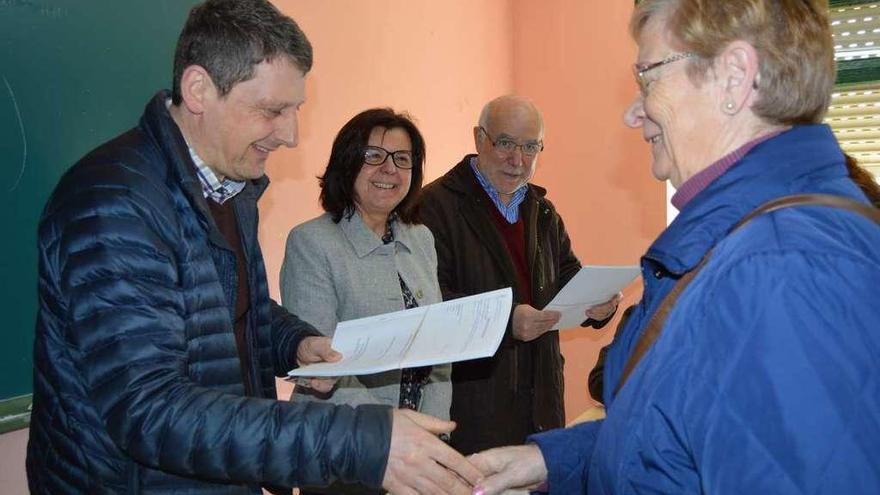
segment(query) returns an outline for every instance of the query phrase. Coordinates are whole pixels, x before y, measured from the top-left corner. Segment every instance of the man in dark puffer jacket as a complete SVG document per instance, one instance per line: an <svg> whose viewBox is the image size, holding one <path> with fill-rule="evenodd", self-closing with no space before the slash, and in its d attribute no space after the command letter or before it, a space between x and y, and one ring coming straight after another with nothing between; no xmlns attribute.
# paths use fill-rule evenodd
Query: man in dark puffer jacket
<svg viewBox="0 0 880 495"><path fill-rule="evenodd" d="M352 407L275 401L274 375L281 376L296 365L337 358L326 338L270 300L259 242L257 200L269 183L263 169L269 153L280 146L294 147L297 139L297 112L304 99L304 78L311 66L311 45L297 25L264 0L211 0L193 9L177 44L173 92L160 91L148 104L139 125L88 154L64 175L46 206L39 228L39 308L34 349L34 405L26 465L31 493L260 493L260 486L325 485L335 480L356 481L395 491L470 493L464 482L437 464L447 465L472 484L480 474L432 434L451 430L452 424L425 416L376 406ZM328 387L330 383L315 381L313 387Z"/></svg>

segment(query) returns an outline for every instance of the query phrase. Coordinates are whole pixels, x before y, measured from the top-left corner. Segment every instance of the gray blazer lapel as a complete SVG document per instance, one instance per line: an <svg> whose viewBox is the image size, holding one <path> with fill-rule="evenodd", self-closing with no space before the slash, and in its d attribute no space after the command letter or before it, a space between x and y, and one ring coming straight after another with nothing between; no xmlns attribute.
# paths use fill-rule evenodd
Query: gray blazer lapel
<svg viewBox="0 0 880 495"><path fill-rule="evenodd" d="M342 218L339 224L344 236L351 244L358 258L363 258L376 250L384 247L385 245L379 237L365 225L359 213L355 212L350 219ZM400 245L408 251L411 251L412 241L410 227L399 222L394 222L392 226L394 232L395 242Z"/></svg>
<svg viewBox="0 0 880 495"><path fill-rule="evenodd" d="M356 212L349 218L344 217L340 220L339 225L345 237L351 244L358 258L363 258L384 245L374 232L369 229L363 221L359 213Z"/></svg>

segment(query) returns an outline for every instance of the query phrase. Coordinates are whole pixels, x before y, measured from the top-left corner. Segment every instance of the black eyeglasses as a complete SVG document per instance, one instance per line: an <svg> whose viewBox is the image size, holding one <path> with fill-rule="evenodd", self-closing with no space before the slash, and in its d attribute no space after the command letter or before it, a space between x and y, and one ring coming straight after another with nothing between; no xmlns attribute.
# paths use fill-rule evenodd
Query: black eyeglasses
<svg viewBox="0 0 880 495"><path fill-rule="evenodd" d="M544 149L544 145L542 141L528 142L523 144L519 144L515 141L509 138L501 137L494 141L486 129L479 125L479 128L494 147L499 150L505 153L511 154L518 148L520 149L523 155L532 156L536 155Z"/></svg>
<svg viewBox="0 0 880 495"><path fill-rule="evenodd" d="M400 150L392 152L380 147L374 146L364 146L364 163L377 166L383 164L387 159L390 155L393 163L398 169L413 169L413 158L412 151L408 150Z"/></svg>

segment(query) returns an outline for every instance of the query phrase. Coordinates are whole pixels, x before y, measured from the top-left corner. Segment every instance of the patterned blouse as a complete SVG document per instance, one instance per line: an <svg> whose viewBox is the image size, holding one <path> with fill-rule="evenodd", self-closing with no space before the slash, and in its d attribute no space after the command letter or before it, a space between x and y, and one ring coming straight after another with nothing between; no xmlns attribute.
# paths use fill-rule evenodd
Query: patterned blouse
<svg viewBox="0 0 880 495"><path fill-rule="evenodd" d="M417 410L421 397L422 387L427 384L432 368L430 365L425 367L407 368L403 369L401 377L399 407ZM416 299L398 272L398 276L405 305L405 309L409 309L419 307ZM383 244L388 244L394 241L394 236L392 227L392 223L397 219L397 215L391 215L387 221L385 234L382 238Z"/></svg>

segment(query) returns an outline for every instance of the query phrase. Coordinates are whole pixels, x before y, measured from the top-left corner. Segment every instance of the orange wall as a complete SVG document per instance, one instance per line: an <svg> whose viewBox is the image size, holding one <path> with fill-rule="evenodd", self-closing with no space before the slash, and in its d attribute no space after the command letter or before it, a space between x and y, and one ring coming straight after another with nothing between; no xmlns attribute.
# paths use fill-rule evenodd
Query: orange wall
<svg viewBox="0 0 880 495"><path fill-rule="evenodd" d="M636 49L625 31L632 3L576 0L446 0L442 1L364 0L274 0L283 11L297 20L315 45L315 65L309 76L306 104L301 114L301 140L298 149L284 151L271 159L267 170L274 183L261 203L262 218L261 239L273 295L278 296L278 275L289 228L319 214L317 176L323 171L335 132L355 113L373 106L388 106L413 113L428 145L426 182L444 173L466 153L473 151L471 130L485 101L510 91L532 97L545 114L547 151L541 156L536 182L549 188L549 196L563 214L577 254L585 264L633 264L664 224L663 189L647 172L647 150L638 133L622 127L621 114L636 90L630 72ZM599 348L610 340L611 331L583 330L563 333L563 352L566 357L567 417L571 419L592 404L585 391L586 375L593 366ZM629 303L638 298L638 287L626 291Z"/></svg>
<svg viewBox="0 0 880 495"><path fill-rule="evenodd" d="M371 107L388 106L411 113L425 138L427 150L425 184L443 174L473 147L471 129L484 103L496 95L513 92L513 11L510 0L368 0L273 0L274 4L297 21L313 44L315 64L307 79L306 100L300 116L300 143L296 149L277 152L266 165L273 184L260 202L261 218L260 239L265 257L271 295L279 299L278 281L287 233L292 227L322 213L318 201L319 187L315 177L323 173L335 133L356 113ZM286 382L278 381L279 396L288 397L292 388Z"/></svg>
<svg viewBox="0 0 880 495"><path fill-rule="evenodd" d="M631 71L637 48L628 36L627 25L633 1L546 0L541 2L514 0L514 87L517 92L532 97L545 114L545 149L534 181L548 188L548 194L565 220L576 253L584 264L636 264L650 243L665 225L664 187L650 176L648 150L639 133L623 126L622 113L637 91ZM602 331L588 329L567 331L562 333L562 348L566 361L566 411L569 421L592 404L586 392L586 376L593 367L599 349L609 342L616 324L615 320ZM625 291L624 306L636 302L640 296L640 284L636 283Z"/></svg>
<svg viewBox="0 0 880 495"><path fill-rule="evenodd" d="M483 104L497 95L514 92L532 97L545 113L547 150L542 156L535 181L549 188L549 195L563 215L579 257L586 263L634 263L664 224L663 187L649 178L647 150L636 132L623 129L619 115L635 91L629 70L636 51L625 32L632 1L560 0L274 0L277 5L299 22L314 44L316 61L307 86L308 101L301 114L301 140L298 149L280 152L269 161L268 172L274 182L261 203L262 216L261 235L273 295L278 296L278 275L288 228L319 214L317 176L324 168L334 134L353 114L372 106L387 105L412 112L428 142L427 180L438 177L473 148L471 129ZM570 419L588 407L585 380L600 345L610 340L610 329L597 332L587 329L563 333L563 351L566 357L567 412ZM23 468L26 430L0 436L0 481L0 493L26 493ZM638 286L626 291L629 301L638 297Z"/></svg>
<svg viewBox="0 0 880 495"><path fill-rule="evenodd" d="M316 176L324 172L334 135L350 117L368 108L384 105L411 112L427 141L426 183L443 174L473 147L471 129L485 101L513 90L512 64L513 24L512 9L508 0L445 0L441 1L383 0L274 0L277 7L298 21L314 46L315 64L307 79L306 101L300 118L301 140L297 149L284 151L271 158L266 171L274 183L261 202L261 240L273 295L278 296L278 278L286 237L290 228L321 213Z"/></svg>

